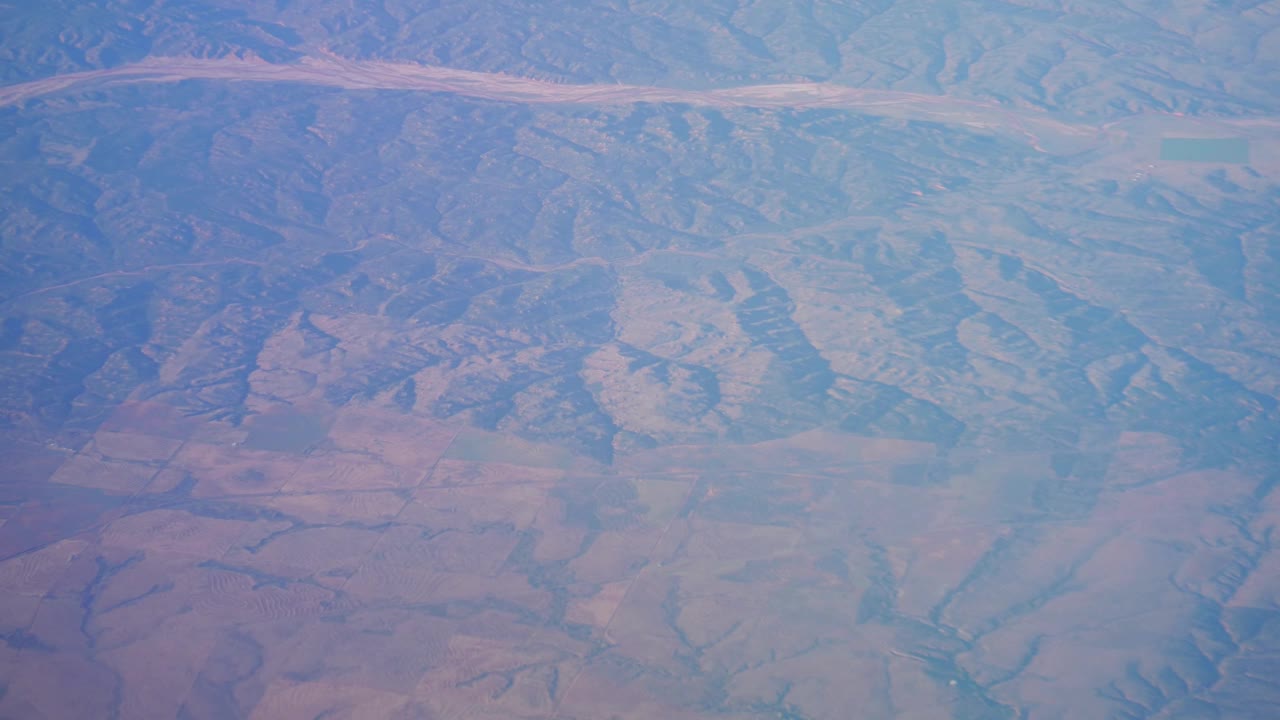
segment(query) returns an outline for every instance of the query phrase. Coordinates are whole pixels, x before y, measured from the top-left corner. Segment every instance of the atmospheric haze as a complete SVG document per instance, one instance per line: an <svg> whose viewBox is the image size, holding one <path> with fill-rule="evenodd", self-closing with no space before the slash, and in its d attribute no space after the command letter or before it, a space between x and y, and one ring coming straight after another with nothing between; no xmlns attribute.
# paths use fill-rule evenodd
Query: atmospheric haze
<svg viewBox="0 0 1280 720"><path fill-rule="evenodd" d="M1273 3L1056 2L436 2L419 4L220 0L15 3L0 10L0 485L0 718L746 720L1271 719L1280 704L1280 53L1280 14Z"/></svg>

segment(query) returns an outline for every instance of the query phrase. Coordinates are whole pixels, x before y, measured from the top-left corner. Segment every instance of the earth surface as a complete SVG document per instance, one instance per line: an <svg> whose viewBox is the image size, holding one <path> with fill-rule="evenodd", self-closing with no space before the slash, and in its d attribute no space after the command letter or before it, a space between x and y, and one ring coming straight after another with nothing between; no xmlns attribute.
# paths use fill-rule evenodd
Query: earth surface
<svg viewBox="0 0 1280 720"><path fill-rule="evenodd" d="M108 0L0 5L0 678L0 718L66 718L781 719L1266 719L1280 712L1280 10L1275 3L1058 0L661 2Z"/></svg>

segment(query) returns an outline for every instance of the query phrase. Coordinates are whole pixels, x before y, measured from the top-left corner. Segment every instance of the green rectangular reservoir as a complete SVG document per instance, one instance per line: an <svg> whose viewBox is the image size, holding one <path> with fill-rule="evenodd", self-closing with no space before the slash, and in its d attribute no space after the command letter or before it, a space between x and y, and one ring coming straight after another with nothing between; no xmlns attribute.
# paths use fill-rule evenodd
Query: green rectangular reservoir
<svg viewBox="0 0 1280 720"><path fill-rule="evenodd" d="M1222 139L1192 138L1164 138L1161 147L1161 160L1170 161L1235 163L1248 163L1248 141L1242 138Z"/></svg>

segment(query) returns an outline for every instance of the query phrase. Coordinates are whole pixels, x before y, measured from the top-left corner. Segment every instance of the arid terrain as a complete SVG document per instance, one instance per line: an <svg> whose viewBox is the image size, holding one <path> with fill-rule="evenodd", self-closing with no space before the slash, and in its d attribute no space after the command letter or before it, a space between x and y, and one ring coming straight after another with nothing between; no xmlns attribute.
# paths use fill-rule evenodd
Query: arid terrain
<svg viewBox="0 0 1280 720"><path fill-rule="evenodd" d="M0 542L0 718L355 719L1024 719L1269 720L1280 700L1280 93L1280 14L1265 3L1167 7L1153 3L712 3L698 10L664 3L436 3L420 11L390 3L106 2L0 8Z"/></svg>
<svg viewBox="0 0 1280 720"><path fill-rule="evenodd" d="M1156 713L1230 697L1239 717L1262 716L1272 697L1264 675L1276 643L1263 611L1280 593L1264 543L1280 514L1240 472L1184 470L1176 445L1160 434L1129 433L1082 454L954 452L940 456L936 444L817 431L743 446L691 445L637 453L608 467L549 446L362 405L302 416L267 407L242 429L187 419L164 403L130 402L122 405L79 452L15 447L6 455L48 475L46 482L13 488L30 496L0 528L6 624L4 713L10 717L635 717L837 717L855 705L868 717L1002 717L1015 696L1026 713L1073 707L1105 715L1116 702L1150 704ZM1102 685L1112 693L1083 699L1079 690ZM1095 469L1063 475L1062 464Z"/></svg>

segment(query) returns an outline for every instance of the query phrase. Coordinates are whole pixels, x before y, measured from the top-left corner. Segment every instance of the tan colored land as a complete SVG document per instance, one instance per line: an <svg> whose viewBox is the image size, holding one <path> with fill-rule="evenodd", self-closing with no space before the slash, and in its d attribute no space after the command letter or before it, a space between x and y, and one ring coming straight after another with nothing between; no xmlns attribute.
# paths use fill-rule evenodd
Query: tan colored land
<svg viewBox="0 0 1280 720"><path fill-rule="evenodd" d="M211 419L189 372L222 346L206 329L243 304L180 332L157 375L82 443L7 442L3 453L12 481L0 528L0 717L166 717L689 718L844 718L951 717L957 707L979 717L1061 707L1104 718L1123 702L1168 708L1212 694L1217 677L1250 677L1275 654L1264 624L1280 603L1280 569L1270 542L1280 525L1278 493L1259 500L1260 468L1184 457L1180 440L1117 418L1063 457L1015 434L1075 411L1056 377L1028 371L1070 357L1071 336L1025 279L1003 277L1009 261L1082 308L1112 308L1146 336L1133 352L1153 358L1126 392L1141 401L1186 368L1170 347L1209 355L1230 380L1275 390L1270 358L1277 341L1262 322L1237 338L1208 339L1187 329L1232 311L1215 289L1180 276L1183 254L1124 253L1165 242L1172 226L1155 221L1104 227L1111 244L1090 248L1072 220L1047 209L1038 220L1067 239L1019 229L1015 206L985 205L930 178L911 194L933 193L928 213L906 203L894 217L843 216L776 231L716 233L717 254L661 246L619 259L461 255L429 235L342 244L386 253L385 293L358 310L321 299L281 319L242 367L244 422ZM807 84L702 91L571 85L429 67L320 58L283 66L250 60L163 59L0 89L0 105L145 81L301 82L348 88L447 92L505 102L589 105L665 102L724 108L831 108L1015 135L1051 151L1106 146L1079 170L1081 179L1127 177L1160 132L1234 132L1257 141L1258 169L1275 168L1275 123L1149 116L1102 128L970 100ZM544 373L543 354L562 349L518 326L396 319L387 307L422 288L395 274L413 259L465 260L543 276L606 269L617 282L609 340L582 346L582 363ZM880 233L879 249L912 265L928 230L950 231L956 287L934 274L917 298L894 299L869 264L837 246L859 231ZM964 299L977 308L947 326L970 359L955 371L924 361L916 330L894 322ZM935 437L906 423L923 406L964 410L977 440L951 449L908 438ZM824 415L781 396L775 376L805 362L831 368L830 386L815 394L841 411ZM224 260L101 272L12 298L34 306L75 285L266 262ZM807 411L806 430L761 442L728 441L761 407L783 422ZM552 412L572 398L556 389L503 385L518 373L568 380L605 420ZM898 393L862 435L840 430L877 384ZM608 420L607 454L574 453L576 434ZM573 152L531 142L528 156L556 168ZM1157 313L1125 293L1174 286ZM1055 179L1009 178L1026 195L1050 192ZM395 364L399 353L444 349L434 362ZM748 310L788 320L750 333ZM484 402L509 400L525 411L483 416ZM1019 330L1027 342L999 341L996 318ZM1110 384L1106 359L1086 369L1099 388ZM786 290L764 304L743 306L768 284ZM784 217L783 200L760 201L762 216ZM1206 183L1172 164L1150 172ZM663 284L678 264L688 291ZM605 135L566 133L586 148ZM1251 230L1263 249L1275 227Z"/></svg>
<svg viewBox="0 0 1280 720"><path fill-rule="evenodd" d="M564 466L553 449L471 429L457 449L453 427L370 405L332 410L326 439L306 455L246 449L237 441L177 440L154 420L170 411L161 404L125 405L82 452L66 460L49 481L60 485L121 462L136 472L104 471L94 486L135 499L0 562L3 622L29 641L0 647L9 683L0 711L23 717L105 716L170 717L182 708L193 717L381 717L404 713L435 717L697 717L707 682L723 682L725 704L747 718L778 700L810 717L833 717L858 702L870 717L944 717L967 689L928 668L937 648L960 651L960 668L1008 702L1062 703L1067 695L1123 675L1135 662L1145 676L1182 662L1134 654L1192 621L1201 595L1213 595L1220 543L1235 530L1203 510L1249 494L1252 484L1231 473L1185 473L1162 435L1127 434L1117 440L1113 458L1122 477L1088 517L1029 523L1001 510L1012 480L1046 466L1035 454L989 459L940 488L898 484L886 470L931 456L928 444L815 432L750 446L690 446L621 458L614 468ZM1230 601L1241 606L1273 605L1278 591L1261 572ZM48 508L32 500L0 529L41 521ZM1186 591L1152 605L1147 598L1170 580ZM190 437L236 437L232 432L188 426ZM1259 532L1280 522L1273 507L1255 521ZM488 447L501 461L482 460Z"/></svg>

